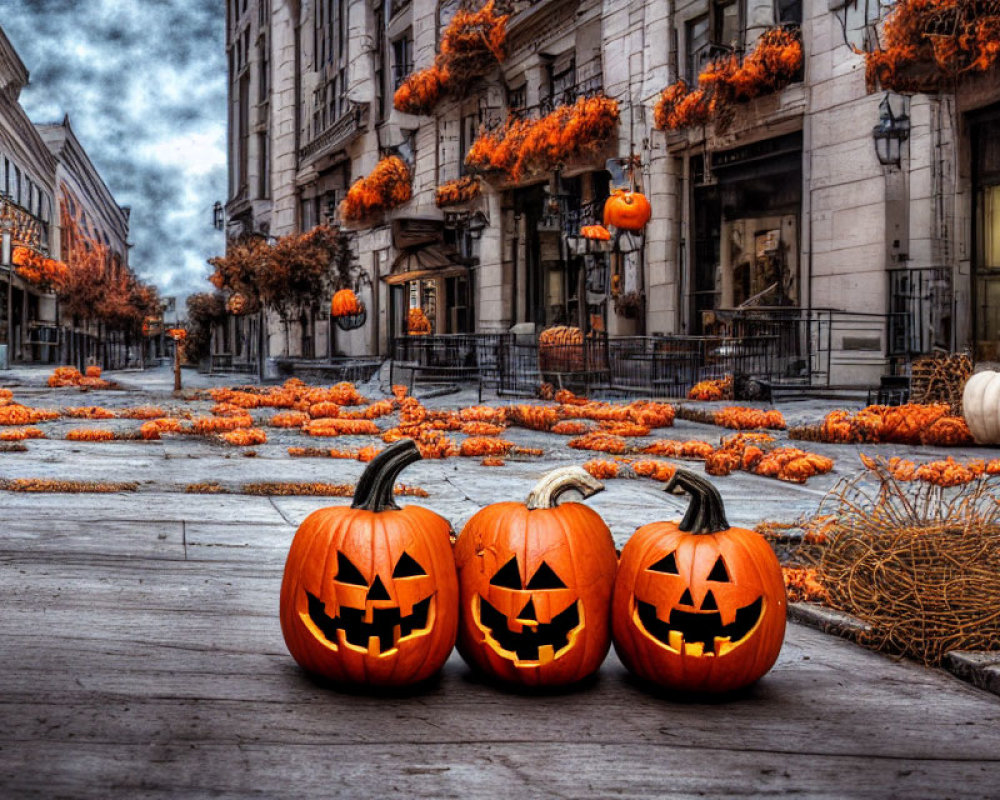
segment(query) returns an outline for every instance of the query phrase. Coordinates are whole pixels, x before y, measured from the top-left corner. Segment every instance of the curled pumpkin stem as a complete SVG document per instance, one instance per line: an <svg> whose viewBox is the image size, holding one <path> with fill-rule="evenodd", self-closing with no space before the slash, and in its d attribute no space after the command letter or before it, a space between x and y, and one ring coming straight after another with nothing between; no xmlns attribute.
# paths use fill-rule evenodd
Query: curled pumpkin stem
<svg viewBox="0 0 1000 800"><path fill-rule="evenodd" d="M684 517L678 527L681 531L703 534L711 534L727 530L731 527L726 518L724 506L721 496L716 488L710 481L690 471L678 468L665 487L666 492L675 494L686 493L690 495L691 501Z"/></svg>
<svg viewBox="0 0 1000 800"><path fill-rule="evenodd" d="M542 477L531 491L526 502L526 507L530 510L545 508L552 508L561 503L585 499L605 489L603 484L579 466L571 466L553 470Z"/></svg>
<svg viewBox="0 0 1000 800"><path fill-rule="evenodd" d="M371 460L358 482L351 507L357 509L363 509L377 512L387 510L400 510L394 501L394 485L399 473L408 465L422 458L416 443L412 439L404 438L386 448Z"/></svg>

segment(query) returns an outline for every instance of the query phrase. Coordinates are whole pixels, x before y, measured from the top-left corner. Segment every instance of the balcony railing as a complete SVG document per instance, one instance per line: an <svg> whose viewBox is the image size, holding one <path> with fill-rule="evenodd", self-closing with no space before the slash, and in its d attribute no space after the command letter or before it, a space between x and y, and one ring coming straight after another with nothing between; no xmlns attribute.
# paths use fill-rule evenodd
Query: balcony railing
<svg viewBox="0 0 1000 800"><path fill-rule="evenodd" d="M304 159L326 150L334 150L344 146L356 137L360 133L362 112L360 106L354 106L347 112L342 114L340 118L300 148L300 157Z"/></svg>
<svg viewBox="0 0 1000 800"><path fill-rule="evenodd" d="M570 105L580 98L595 96L603 92L603 75L599 72L592 76L571 86L542 98L539 105L539 112L543 115L550 113L557 107L563 105Z"/></svg>

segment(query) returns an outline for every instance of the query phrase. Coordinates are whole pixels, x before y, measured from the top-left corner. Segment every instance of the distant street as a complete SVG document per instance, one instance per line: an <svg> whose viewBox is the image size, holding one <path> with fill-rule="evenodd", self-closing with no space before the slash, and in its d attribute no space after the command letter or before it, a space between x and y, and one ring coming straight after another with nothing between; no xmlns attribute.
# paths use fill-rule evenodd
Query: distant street
<svg viewBox="0 0 1000 800"><path fill-rule="evenodd" d="M665 797L669 796L990 797L1000 783L1000 698L965 684L946 673L883 657L840 639L792 623L776 668L757 685L736 697L711 702L653 695L630 679L612 652L594 683L571 693L537 696L507 693L477 680L455 653L438 681L411 694L392 697L360 696L316 684L287 654L278 624L278 595L285 555L296 527L314 508L348 502L334 498L183 494L186 484L214 481L231 488L253 480L354 482L364 466L356 461L289 457L287 447L312 443L299 432L266 427L269 441L247 459L238 449L186 436L157 441L71 442L62 438L71 427L139 428L137 420L61 420L44 424L48 439L28 441L29 452L0 454L0 477L140 482L136 493L71 495L0 492L0 796L13 798L258 797ZM584 461L595 455L567 449L564 438L512 428L503 435L519 444L547 449L541 458L523 457L491 469L468 457L419 462L402 479L429 491L429 498L400 501L427 505L460 527L483 504L524 497L538 475L553 466ZM808 445L836 460L834 472L799 486L739 473L716 480L734 525L811 513L826 490L859 467L855 446ZM55 390L44 387L45 370L0 371L0 386L13 379L15 400L39 407L156 405L207 413L212 401L183 402L171 397L172 374L165 369L104 375L131 387L128 392ZM684 503L650 480L608 480L607 489L587 502L607 520L619 546L644 521L677 518ZM656 436L717 441L722 429L680 421ZM820 420L830 404L813 401L782 406L789 423ZM863 452L896 452L923 460L944 456L935 449L866 445ZM475 403L475 393L470 389L426 402L451 408ZM244 378L206 379L184 370L185 387L246 382ZM372 399L381 399L377 380L359 388ZM348 439L317 443L347 447ZM255 411L262 422L274 411Z"/></svg>

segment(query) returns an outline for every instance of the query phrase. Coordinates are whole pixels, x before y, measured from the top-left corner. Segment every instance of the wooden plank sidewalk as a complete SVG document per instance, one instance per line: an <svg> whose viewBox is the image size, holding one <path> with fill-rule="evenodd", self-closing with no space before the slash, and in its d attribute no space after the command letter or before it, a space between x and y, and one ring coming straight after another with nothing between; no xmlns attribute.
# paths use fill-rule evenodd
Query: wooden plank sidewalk
<svg viewBox="0 0 1000 800"><path fill-rule="evenodd" d="M571 797L758 796L788 793L829 797L994 797L1000 782L1000 700L940 672L884 658L844 641L792 624L778 665L759 685L725 702L693 702L651 695L630 680L612 652L596 683L569 694L532 696L504 692L476 680L454 654L439 680L415 693L386 696L355 694L319 685L299 670L285 649L278 624L278 594L285 555L298 520L326 500L156 494L97 496L5 495L0 502L0 798L320 797ZM440 481L430 505L470 506Z"/></svg>

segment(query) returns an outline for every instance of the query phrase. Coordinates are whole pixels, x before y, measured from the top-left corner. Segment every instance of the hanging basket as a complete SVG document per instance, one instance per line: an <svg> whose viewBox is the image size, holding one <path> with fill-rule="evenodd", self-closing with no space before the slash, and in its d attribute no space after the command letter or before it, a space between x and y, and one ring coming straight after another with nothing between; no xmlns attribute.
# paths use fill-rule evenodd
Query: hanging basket
<svg viewBox="0 0 1000 800"><path fill-rule="evenodd" d="M361 309L358 313L350 315L344 315L333 317L338 328L345 331L355 330L365 324L367 317L367 311L363 304Z"/></svg>

